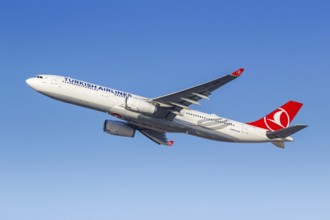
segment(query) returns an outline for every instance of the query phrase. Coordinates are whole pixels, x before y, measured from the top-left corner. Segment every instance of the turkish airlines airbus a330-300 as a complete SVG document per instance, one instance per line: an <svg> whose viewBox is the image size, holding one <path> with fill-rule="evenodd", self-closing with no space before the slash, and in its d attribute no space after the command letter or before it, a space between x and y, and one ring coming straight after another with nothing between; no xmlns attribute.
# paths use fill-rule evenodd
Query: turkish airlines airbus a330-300
<svg viewBox="0 0 330 220"><path fill-rule="evenodd" d="M270 142L280 148L284 148L284 142L289 142L293 141L291 135L308 126L306 125L298 125L290 126L290 124L303 104L295 101L290 101L259 120L247 123L243 123L217 116L189 109L191 104L200 105L199 100L204 99L209 100L208 96L215 90L240 76L244 69L241 68L234 72L225 76L197 86L167 95L155 98L147 98L128 93L102 86L67 77L52 75L37 75L36 77L27 79L26 83L35 90L42 94L57 100L108 113L122 121L105 120L104 125L104 131L110 134L128 137L134 137L136 131L140 132L148 138L158 144L170 146L173 145L173 141L167 141L166 132L184 133L212 140L230 142L251 143Z"/></svg>

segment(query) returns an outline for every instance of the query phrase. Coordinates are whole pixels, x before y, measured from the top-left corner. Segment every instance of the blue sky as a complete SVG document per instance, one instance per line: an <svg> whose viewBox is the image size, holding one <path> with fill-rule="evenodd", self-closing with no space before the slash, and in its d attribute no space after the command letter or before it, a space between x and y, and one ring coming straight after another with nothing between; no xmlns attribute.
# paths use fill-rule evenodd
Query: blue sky
<svg viewBox="0 0 330 220"><path fill-rule="evenodd" d="M327 1L278 1L14 1L0 1L0 71L2 78L0 89L1 98L0 193L0 219L13 220L64 219L237 219L330 219L330 168L328 134L330 105L329 100L330 18ZM25 83L25 79L40 73L65 75L149 97L156 97L195 85L229 73L241 67L247 69L241 77L217 91L197 109L241 121L251 121L257 119L291 99L303 102L304 106L293 123L305 123L311 126L295 135L295 142L287 144L285 151L268 144L233 144L211 141L181 134L168 134L176 142L173 148L159 147L139 134L133 139L110 136L102 132L102 123L109 115L54 101L31 90Z"/></svg>

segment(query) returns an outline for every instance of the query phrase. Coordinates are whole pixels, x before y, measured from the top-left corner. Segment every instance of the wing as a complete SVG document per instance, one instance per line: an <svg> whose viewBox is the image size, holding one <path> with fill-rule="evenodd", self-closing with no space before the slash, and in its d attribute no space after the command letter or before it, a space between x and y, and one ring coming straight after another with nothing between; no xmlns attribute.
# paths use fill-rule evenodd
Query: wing
<svg viewBox="0 0 330 220"><path fill-rule="evenodd" d="M213 80L197 86L167 95L152 99L151 101L155 103L159 107L155 115L155 116L159 118L164 118L168 120L173 120L176 115L180 115L180 111L183 109L189 109L188 105L189 106L192 104L200 105L199 100L204 99L209 100L208 96L215 90L240 76L245 69L241 68L236 71L223 77Z"/></svg>
<svg viewBox="0 0 330 220"><path fill-rule="evenodd" d="M158 144L162 145L171 146L173 145L173 141L168 141L167 136L166 138L166 133L162 132L154 131L154 130L138 128L139 131L148 138L153 141L157 143Z"/></svg>

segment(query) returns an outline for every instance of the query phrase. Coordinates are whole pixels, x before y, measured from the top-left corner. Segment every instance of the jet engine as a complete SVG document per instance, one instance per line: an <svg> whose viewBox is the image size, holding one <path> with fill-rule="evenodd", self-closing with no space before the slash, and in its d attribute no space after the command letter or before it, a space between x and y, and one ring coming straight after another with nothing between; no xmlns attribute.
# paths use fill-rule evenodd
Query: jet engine
<svg viewBox="0 0 330 220"><path fill-rule="evenodd" d="M103 129L106 133L119 136L130 137L134 137L135 133L135 129L127 125L127 123L121 122L119 121L105 120Z"/></svg>
<svg viewBox="0 0 330 220"><path fill-rule="evenodd" d="M141 99L136 98L132 97L127 97L126 99L126 103L125 108L128 110L141 113L150 114L152 114L151 115L155 113L157 109L157 107Z"/></svg>

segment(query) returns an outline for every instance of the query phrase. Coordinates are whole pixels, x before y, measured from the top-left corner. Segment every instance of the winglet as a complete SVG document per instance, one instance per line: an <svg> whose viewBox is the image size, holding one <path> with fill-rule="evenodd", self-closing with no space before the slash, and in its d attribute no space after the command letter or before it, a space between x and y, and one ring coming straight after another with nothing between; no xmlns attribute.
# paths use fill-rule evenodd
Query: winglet
<svg viewBox="0 0 330 220"><path fill-rule="evenodd" d="M167 142L167 146L173 146L174 142L175 141L171 140Z"/></svg>
<svg viewBox="0 0 330 220"><path fill-rule="evenodd" d="M245 68L241 68L230 74L231 75L237 77L238 77L243 73L244 69Z"/></svg>

